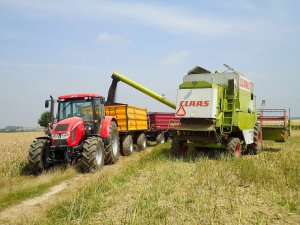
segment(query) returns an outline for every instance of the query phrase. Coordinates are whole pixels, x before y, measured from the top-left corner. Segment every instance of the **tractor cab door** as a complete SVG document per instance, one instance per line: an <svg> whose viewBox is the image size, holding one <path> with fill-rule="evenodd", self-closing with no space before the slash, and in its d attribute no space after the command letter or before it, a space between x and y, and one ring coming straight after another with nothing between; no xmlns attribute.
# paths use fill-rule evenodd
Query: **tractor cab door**
<svg viewBox="0 0 300 225"><path fill-rule="evenodd" d="M94 128L94 132L95 134L99 134L100 130L101 122L104 117L105 117L104 104L104 98L102 97L98 98L94 98Z"/></svg>

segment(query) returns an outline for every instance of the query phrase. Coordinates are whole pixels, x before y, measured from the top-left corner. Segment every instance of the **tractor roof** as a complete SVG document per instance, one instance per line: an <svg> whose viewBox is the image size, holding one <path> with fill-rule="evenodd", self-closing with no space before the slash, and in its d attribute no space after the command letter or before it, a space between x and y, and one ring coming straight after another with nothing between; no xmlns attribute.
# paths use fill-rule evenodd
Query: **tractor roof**
<svg viewBox="0 0 300 225"><path fill-rule="evenodd" d="M103 97L98 94L88 93L79 93L77 94L70 94L59 96L58 99L68 99L77 98L92 97L96 98Z"/></svg>

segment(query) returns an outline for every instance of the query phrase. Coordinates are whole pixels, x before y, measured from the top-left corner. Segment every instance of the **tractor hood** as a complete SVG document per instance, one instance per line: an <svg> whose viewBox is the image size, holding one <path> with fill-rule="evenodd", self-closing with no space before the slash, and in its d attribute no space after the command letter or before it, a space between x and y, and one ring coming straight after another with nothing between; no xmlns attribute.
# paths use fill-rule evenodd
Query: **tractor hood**
<svg viewBox="0 0 300 225"><path fill-rule="evenodd" d="M55 140L66 140L68 146L74 146L78 145L82 138L84 134L84 123L82 118L78 117L71 117L73 118L68 118L60 121L56 124L54 126L52 132L52 136L55 144Z"/></svg>
<svg viewBox="0 0 300 225"><path fill-rule="evenodd" d="M74 127L75 126L79 125L80 123L83 124L83 119L79 117L71 117L73 118L69 118L59 121L53 128L52 134L53 133L58 134L62 134L68 132L66 131L71 131Z"/></svg>

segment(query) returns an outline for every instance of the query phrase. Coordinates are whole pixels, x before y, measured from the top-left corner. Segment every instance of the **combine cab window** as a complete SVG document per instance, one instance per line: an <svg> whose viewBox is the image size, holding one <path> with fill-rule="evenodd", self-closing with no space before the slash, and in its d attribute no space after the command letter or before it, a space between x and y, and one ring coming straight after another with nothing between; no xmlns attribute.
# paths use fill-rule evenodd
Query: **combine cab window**
<svg viewBox="0 0 300 225"><path fill-rule="evenodd" d="M74 117L75 116L83 118L84 121L92 121L93 119L93 115L92 100L90 99L69 99L67 100L62 101L59 103L58 114L58 121L68 118Z"/></svg>

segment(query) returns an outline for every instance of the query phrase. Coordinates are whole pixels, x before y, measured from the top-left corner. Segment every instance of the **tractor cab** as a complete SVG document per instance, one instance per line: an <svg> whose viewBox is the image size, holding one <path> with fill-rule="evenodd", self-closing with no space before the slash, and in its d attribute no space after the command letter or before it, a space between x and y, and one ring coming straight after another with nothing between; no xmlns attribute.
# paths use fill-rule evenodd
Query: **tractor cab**
<svg viewBox="0 0 300 225"><path fill-rule="evenodd" d="M57 122L58 124L62 123L66 120L70 120L70 118L74 118L76 120L82 120L84 125L84 129L87 134L99 134L99 132L101 121L104 117L104 98L99 95L95 94L75 94L69 95L59 96L58 101Z"/></svg>

